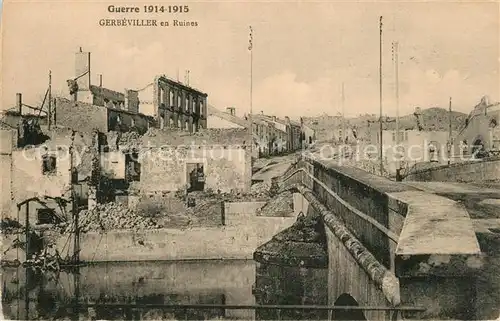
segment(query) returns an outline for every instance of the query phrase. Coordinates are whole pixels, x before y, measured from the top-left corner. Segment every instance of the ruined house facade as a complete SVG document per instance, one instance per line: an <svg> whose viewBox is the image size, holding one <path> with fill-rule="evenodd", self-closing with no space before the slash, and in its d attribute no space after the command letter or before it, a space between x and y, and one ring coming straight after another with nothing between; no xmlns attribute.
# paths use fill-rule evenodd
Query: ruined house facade
<svg viewBox="0 0 500 321"><path fill-rule="evenodd" d="M109 116L112 120L112 127L123 118L112 114L125 114L135 116L126 118L152 118L148 125L160 128L174 128L193 133L207 127L207 94L199 90L171 79L164 75L155 77L152 83L141 89L136 90L127 88L121 92L102 87L102 77L97 85L92 85L91 80L91 52L84 52L80 49L75 55L75 78L68 80L69 94L69 100L110 109Z"/></svg>
<svg viewBox="0 0 500 321"><path fill-rule="evenodd" d="M158 122L161 129L166 128L175 128L192 133L207 128L207 94L193 88L170 79L165 76L160 76L155 78L154 85L154 90L155 94L153 103L155 107L155 112L158 118Z"/></svg>
<svg viewBox="0 0 500 321"><path fill-rule="evenodd" d="M497 152L500 151L500 103L490 103L487 97L483 97L478 105L474 107L460 132L456 136L453 141L454 154L456 155L471 154L482 145L485 150Z"/></svg>

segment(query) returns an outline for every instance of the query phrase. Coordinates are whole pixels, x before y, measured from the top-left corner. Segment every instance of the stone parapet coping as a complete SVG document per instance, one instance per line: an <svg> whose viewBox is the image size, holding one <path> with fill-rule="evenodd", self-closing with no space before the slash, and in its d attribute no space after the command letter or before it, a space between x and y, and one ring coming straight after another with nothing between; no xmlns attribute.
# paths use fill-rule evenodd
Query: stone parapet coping
<svg viewBox="0 0 500 321"><path fill-rule="evenodd" d="M407 204L408 210L400 236L396 250L396 255L451 255L455 254L459 255L468 254L473 255L480 254L480 248L474 230L472 222L464 206L450 199L421 191L407 191L403 192L391 193L388 194L393 203L401 202Z"/></svg>

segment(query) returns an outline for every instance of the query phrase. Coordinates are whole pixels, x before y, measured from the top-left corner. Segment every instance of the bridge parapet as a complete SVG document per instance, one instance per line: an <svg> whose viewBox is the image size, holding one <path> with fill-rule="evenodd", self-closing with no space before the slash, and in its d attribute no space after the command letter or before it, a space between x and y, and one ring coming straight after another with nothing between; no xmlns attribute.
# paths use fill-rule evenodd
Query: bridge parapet
<svg viewBox="0 0 500 321"><path fill-rule="evenodd" d="M471 284L471 275L481 266L480 251L471 221L465 208L452 200L420 191L410 186L379 177L355 168L340 166L332 162L304 159L296 164L296 172L281 180L281 185L299 184L311 191L315 198L339 220L353 235L353 240L358 240L376 260L399 280L401 304L423 305L430 308L427 312L419 315L418 318L474 318L473 311L470 307L470 301L475 295L474 288ZM335 275L328 277L334 288L331 293L330 304L334 303L336 297L344 292L354 294L357 287L358 303L369 304L387 302L393 305L400 304L395 300L391 300L379 285L372 290L363 291L363 286L356 283L369 281L376 285L378 274L371 275L352 251L345 251L345 242L332 225L332 218L324 216L328 239L330 267ZM351 269L355 260L364 272L358 272L358 279L348 276L348 282L334 279L345 275L338 272L350 262ZM370 294L366 295L366 291L384 298L370 299ZM336 254L343 248L344 253L351 253L347 256ZM306 207L313 206L308 201ZM387 316L373 315L377 318Z"/></svg>

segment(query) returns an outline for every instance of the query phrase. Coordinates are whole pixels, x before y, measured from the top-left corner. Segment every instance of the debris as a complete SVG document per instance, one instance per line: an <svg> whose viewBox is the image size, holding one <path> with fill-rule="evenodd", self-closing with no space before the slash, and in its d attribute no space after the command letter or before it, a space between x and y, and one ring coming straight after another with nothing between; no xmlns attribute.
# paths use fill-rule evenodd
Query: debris
<svg viewBox="0 0 500 321"><path fill-rule="evenodd" d="M251 187L251 194L254 195L265 196L269 196L269 192L271 188L271 183L269 182L258 182L260 183L253 184Z"/></svg>
<svg viewBox="0 0 500 321"><path fill-rule="evenodd" d="M108 203L104 204L98 204L97 207L90 211L88 210L84 210L79 213L79 218L78 223L80 232L84 233L90 231L107 231L117 229L154 229L162 227L154 220L140 215L136 212L128 208L121 204L115 203ZM74 222L69 222L60 225L63 233L72 232L74 229Z"/></svg>
<svg viewBox="0 0 500 321"><path fill-rule="evenodd" d="M279 194L273 198L265 205L257 211L258 215L263 216L270 216L274 217L279 216L289 216L293 211L293 196L290 191L286 191L280 194Z"/></svg>
<svg viewBox="0 0 500 321"><path fill-rule="evenodd" d="M0 230L4 233L22 228L22 225L16 220L10 219L12 218L4 217L6 218L2 218L0 225Z"/></svg>

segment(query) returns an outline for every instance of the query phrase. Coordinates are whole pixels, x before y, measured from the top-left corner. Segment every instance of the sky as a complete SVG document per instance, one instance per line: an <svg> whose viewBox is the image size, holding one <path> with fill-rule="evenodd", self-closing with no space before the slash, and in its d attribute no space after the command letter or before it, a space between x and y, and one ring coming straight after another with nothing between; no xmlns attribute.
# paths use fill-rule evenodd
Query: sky
<svg viewBox="0 0 500 321"><path fill-rule="evenodd" d="M252 75L252 111L294 118L342 112L341 88L343 82L345 90L344 111L347 116L379 112L379 16L383 15L383 87L383 114L396 114L395 83L395 67L392 60L391 43L397 40L399 44L399 114L412 113L416 107L447 107L451 96L453 109L468 113L485 94L493 101L499 101L499 4L494 2L301 2L183 1L191 8L186 14L124 14L107 12L108 4L142 6L147 2L119 2L46 0L42 2L32 1L4 1L2 24L2 110L15 106L15 92L22 92L25 104L35 105L42 99L48 83L48 70L52 72L54 94L67 94L66 80L74 76L74 54L80 47L91 52L91 74L93 83L98 84L98 74L103 74L103 86L117 91L142 88L153 81L155 75L164 74L183 81L185 70L190 70L190 84L208 93L208 102L221 110L232 105L239 116L250 111L250 53L248 49L249 25L253 26ZM124 18L197 21L198 27L99 27L99 19ZM179 4L156 1L161 5Z"/></svg>

